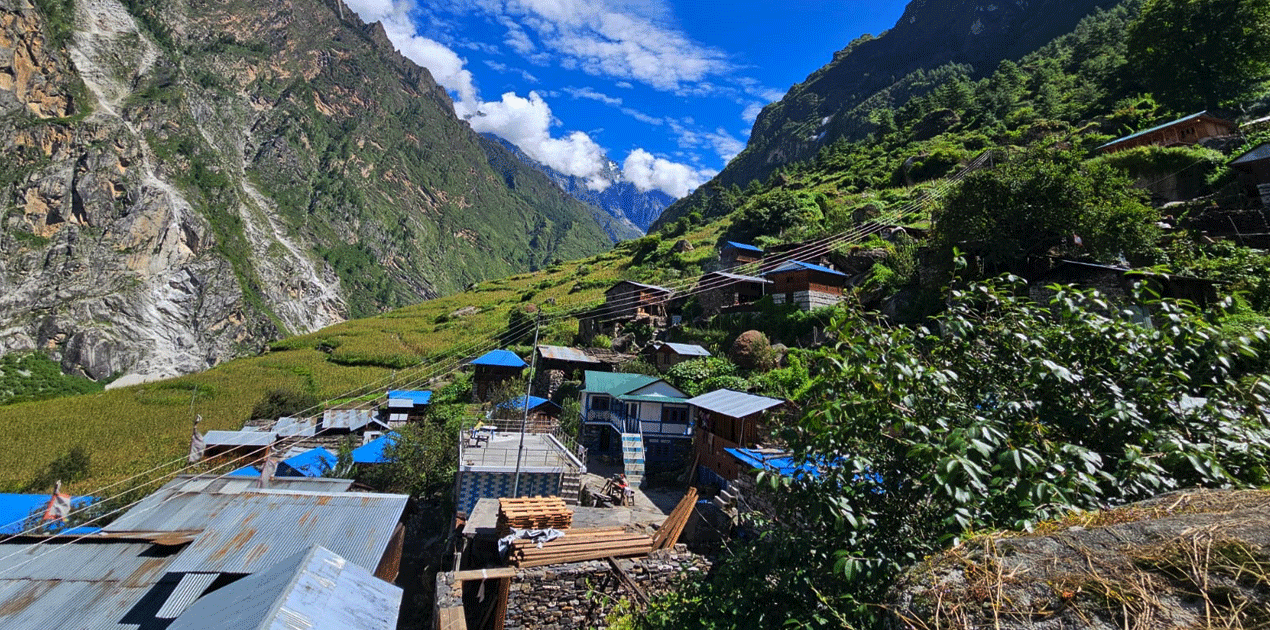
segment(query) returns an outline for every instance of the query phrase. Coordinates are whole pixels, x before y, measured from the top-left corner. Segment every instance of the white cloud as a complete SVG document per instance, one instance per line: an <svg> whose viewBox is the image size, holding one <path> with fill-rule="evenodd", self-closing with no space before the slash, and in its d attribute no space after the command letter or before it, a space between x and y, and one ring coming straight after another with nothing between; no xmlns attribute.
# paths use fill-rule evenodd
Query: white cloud
<svg viewBox="0 0 1270 630"><path fill-rule="evenodd" d="M753 123L765 105L764 103L756 102L750 102L745 107L740 118L746 122Z"/></svg>
<svg viewBox="0 0 1270 630"><path fill-rule="evenodd" d="M597 101L612 106L620 106L623 102L621 98L613 97L597 91L589 87L578 88L566 87L563 91L576 99L585 99Z"/></svg>
<svg viewBox="0 0 1270 630"><path fill-rule="evenodd" d="M733 136L722 128L717 128L713 131L706 131L690 128L695 122L690 116L680 120L670 120L669 124L672 130L677 136L677 141L680 147L688 149L710 148L725 162L729 161L745 148L745 143Z"/></svg>
<svg viewBox="0 0 1270 630"><path fill-rule="evenodd" d="M634 149L623 162L624 177L642 191L657 189L675 197L685 196L717 173L711 170L697 169L685 164L679 163L656 157L642 149Z"/></svg>
<svg viewBox="0 0 1270 630"><path fill-rule="evenodd" d="M529 83L538 83L539 79L534 75L523 69L511 67L504 63L487 59L483 61L486 66L500 73L510 73L520 75L522 79Z"/></svg>
<svg viewBox="0 0 1270 630"><path fill-rule="evenodd" d="M574 131L561 138L552 138L550 132L554 120L549 106L538 93L531 91L527 99L510 92L504 93L499 101L481 103L465 117L475 131L494 134L516 145L530 157L562 173L587 179L589 187L599 191L608 185L601 175L605 165L604 150L584 132Z"/></svg>

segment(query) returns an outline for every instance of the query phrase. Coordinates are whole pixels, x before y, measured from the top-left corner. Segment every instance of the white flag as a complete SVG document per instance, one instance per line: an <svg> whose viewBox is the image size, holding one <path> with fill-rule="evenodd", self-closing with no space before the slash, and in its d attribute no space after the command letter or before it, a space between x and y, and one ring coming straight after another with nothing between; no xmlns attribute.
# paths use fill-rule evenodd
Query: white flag
<svg viewBox="0 0 1270 630"><path fill-rule="evenodd" d="M269 487L270 482L276 471L277 464L272 457L267 457L262 467L261 476L259 485L261 488L265 488Z"/></svg>
<svg viewBox="0 0 1270 630"><path fill-rule="evenodd" d="M42 519L44 521L65 521L71 510L71 495L60 493L61 483L62 482L58 481Z"/></svg>
<svg viewBox="0 0 1270 630"><path fill-rule="evenodd" d="M194 464L203 458L206 446L204 436L198 432L197 426L201 420L201 416L198 416L195 421L192 434L188 458L188 463Z"/></svg>

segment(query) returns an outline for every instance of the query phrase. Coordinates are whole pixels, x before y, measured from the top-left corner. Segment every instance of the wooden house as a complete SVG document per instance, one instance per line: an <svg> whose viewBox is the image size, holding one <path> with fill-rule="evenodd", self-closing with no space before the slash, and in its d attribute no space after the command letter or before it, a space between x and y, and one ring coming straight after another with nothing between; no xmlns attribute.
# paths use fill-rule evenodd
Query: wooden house
<svg viewBox="0 0 1270 630"><path fill-rule="evenodd" d="M726 241L719 251L719 257L720 265L725 269L747 264L760 262L764 254L763 250L753 245L731 241Z"/></svg>
<svg viewBox="0 0 1270 630"><path fill-rule="evenodd" d="M709 481L711 475L716 475L724 481L733 481L742 470L736 459L728 454L725 449L752 448L767 437L764 418L768 412L785 404L783 400L724 389L720 389L685 401L693 408L695 425L694 450L703 481Z"/></svg>
<svg viewBox="0 0 1270 630"><path fill-rule="evenodd" d="M496 389L504 383L519 376L528 365L515 354L509 351L500 349L491 351L474 360L470 364L473 368L473 396L474 402L487 402Z"/></svg>
<svg viewBox="0 0 1270 630"><path fill-rule="evenodd" d="M388 426L396 427L409 422L422 422L433 392L424 390L388 390L386 394L386 418Z"/></svg>
<svg viewBox="0 0 1270 630"><path fill-rule="evenodd" d="M834 305L841 301L844 288L849 278L846 274L824 266L795 260L794 259L761 274L772 282L765 289L776 304L797 304L800 310L808 311L817 308Z"/></svg>
<svg viewBox="0 0 1270 630"><path fill-rule="evenodd" d="M1240 181L1249 197L1259 200L1263 207L1270 208L1270 141L1259 145L1237 157L1230 162L1230 166L1238 172Z"/></svg>
<svg viewBox="0 0 1270 630"><path fill-rule="evenodd" d="M1204 111L1153 127L1112 141L1097 148L1104 153L1113 153L1133 148L1148 146L1188 146L1196 144L1203 138L1233 135L1238 128L1235 123L1218 118Z"/></svg>
<svg viewBox="0 0 1270 630"><path fill-rule="evenodd" d="M674 292L667 288L625 280L615 285L605 292L605 308L606 316L611 319L634 319L642 316L665 317L667 313L666 305Z"/></svg>
<svg viewBox="0 0 1270 630"><path fill-rule="evenodd" d="M766 287L771 284L771 281L761 277L742 275L719 271L715 271L702 276L693 290L697 301L701 308L703 316L711 316L726 312L742 311L764 296Z"/></svg>
<svg viewBox="0 0 1270 630"><path fill-rule="evenodd" d="M700 345L673 343L666 342L657 344L652 354L655 366L663 372L673 366L684 361L712 356L710 352Z"/></svg>

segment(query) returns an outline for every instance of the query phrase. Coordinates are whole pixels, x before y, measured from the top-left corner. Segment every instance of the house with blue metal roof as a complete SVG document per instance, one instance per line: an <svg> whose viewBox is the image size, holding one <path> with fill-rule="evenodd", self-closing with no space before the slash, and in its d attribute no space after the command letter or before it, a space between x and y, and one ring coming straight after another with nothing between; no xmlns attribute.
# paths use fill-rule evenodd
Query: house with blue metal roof
<svg viewBox="0 0 1270 630"><path fill-rule="evenodd" d="M504 383L519 376L528 365L519 356L507 350L498 349L490 351L474 360L470 364L473 368L473 394L474 402L488 402L492 394Z"/></svg>
<svg viewBox="0 0 1270 630"><path fill-rule="evenodd" d="M628 482L637 483L646 472L673 467L687 458L691 450L692 434L687 394L660 378L639 374L585 371L581 400L583 415L583 431L582 440L590 455L623 463Z"/></svg>
<svg viewBox="0 0 1270 630"><path fill-rule="evenodd" d="M390 427L395 427L408 422L421 420L430 402L433 392L424 390L388 390L386 394L387 401L386 406L387 422Z"/></svg>
<svg viewBox="0 0 1270 630"><path fill-rule="evenodd" d="M846 274L825 266L797 260L790 260L760 274L773 282L764 288L776 304L797 304L800 310L807 311L827 306L833 306L840 302L848 279Z"/></svg>
<svg viewBox="0 0 1270 630"><path fill-rule="evenodd" d="M391 461L388 455L388 447L395 443L398 435L397 433L391 432L372 440L352 450L352 460L355 465L373 465L387 463Z"/></svg>
<svg viewBox="0 0 1270 630"><path fill-rule="evenodd" d="M725 241L719 251L719 260L722 267L727 268L761 261L764 254L762 249L751 244L729 241Z"/></svg>

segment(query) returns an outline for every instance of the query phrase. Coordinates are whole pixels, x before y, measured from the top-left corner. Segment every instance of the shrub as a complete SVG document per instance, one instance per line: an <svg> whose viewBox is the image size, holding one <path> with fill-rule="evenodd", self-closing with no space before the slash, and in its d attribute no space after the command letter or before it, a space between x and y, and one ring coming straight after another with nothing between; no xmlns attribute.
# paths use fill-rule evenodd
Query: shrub
<svg viewBox="0 0 1270 630"><path fill-rule="evenodd" d="M265 418L274 419L297 414L319 405L320 399L314 394L290 388L276 388L268 392L252 409L250 418Z"/></svg>

